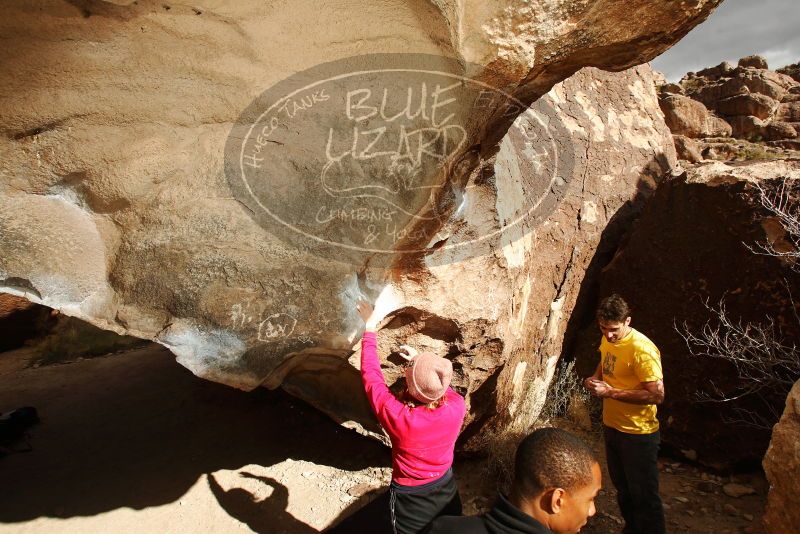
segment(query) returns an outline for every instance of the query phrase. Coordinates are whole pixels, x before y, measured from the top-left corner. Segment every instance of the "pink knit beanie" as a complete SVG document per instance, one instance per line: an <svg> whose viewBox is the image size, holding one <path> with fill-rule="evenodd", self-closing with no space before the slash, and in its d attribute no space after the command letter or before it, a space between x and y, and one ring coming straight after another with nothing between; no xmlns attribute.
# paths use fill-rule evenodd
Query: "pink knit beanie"
<svg viewBox="0 0 800 534"><path fill-rule="evenodd" d="M408 392L417 400L426 404L436 401L444 395L451 381L453 369L450 361L430 352L424 352L415 356L411 361L411 365L405 372Z"/></svg>

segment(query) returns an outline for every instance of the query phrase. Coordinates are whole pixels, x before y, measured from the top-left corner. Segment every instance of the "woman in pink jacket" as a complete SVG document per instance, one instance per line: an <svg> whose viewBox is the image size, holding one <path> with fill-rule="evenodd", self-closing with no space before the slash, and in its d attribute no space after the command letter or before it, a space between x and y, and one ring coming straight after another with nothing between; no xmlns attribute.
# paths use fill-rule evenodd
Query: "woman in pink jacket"
<svg viewBox="0 0 800 534"><path fill-rule="evenodd" d="M449 386L452 375L451 361L428 352L413 355L405 368L406 387L398 399L388 388L383 377L377 352L376 328L370 304L360 300L356 308L366 324L362 341L361 374L366 394L378 420L389 436L392 444L392 481L390 487L390 508L392 525L396 534L417 534L435 518L441 515L461 515L461 502L452 468L455 443L461 429L465 414L465 400Z"/></svg>

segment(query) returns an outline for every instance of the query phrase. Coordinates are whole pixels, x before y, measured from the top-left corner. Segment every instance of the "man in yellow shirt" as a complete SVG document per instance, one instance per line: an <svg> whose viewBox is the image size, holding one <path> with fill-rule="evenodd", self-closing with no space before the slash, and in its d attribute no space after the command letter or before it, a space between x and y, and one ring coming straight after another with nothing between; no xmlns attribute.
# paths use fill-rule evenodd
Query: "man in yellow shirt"
<svg viewBox="0 0 800 534"><path fill-rule="evenodd" d="M626 522L623 534L663 534L665 530L663 506L659 494L658 468L657 461L660 440L659 423L656 417L656 405L662 403L665 397L660 352L650 339L630 326L631 320L629 305L619 296L615 294L601 301L597 313L597 321L603 336L599 347L601 359L595 374L584 381L585 387L594 395L603 399L603 417L607 465L612 482L616 488L619 507Z"/></svg>

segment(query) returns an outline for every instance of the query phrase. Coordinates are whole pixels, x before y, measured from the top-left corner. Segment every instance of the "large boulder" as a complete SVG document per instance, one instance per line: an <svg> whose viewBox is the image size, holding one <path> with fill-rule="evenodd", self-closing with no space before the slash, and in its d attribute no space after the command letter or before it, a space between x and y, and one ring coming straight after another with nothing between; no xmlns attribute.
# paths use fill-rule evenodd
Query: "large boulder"
<svg viewBox="0 0 800 534"><path fill-rule="evenodd" d="M685 136L679 135L673 135L673 139L677 156L681 160L688 161L692 163L697 163L703 160L700 150L699 142Z"/></svg>
<svg viewBox="0 0 800 534"><path fill-rule="evenodd" d="M536 363L559 352L561 316L569 315L571 295L608 219L650 187L674 157L648 72L638 70L618 78L595 71L535 107L528 107L587 64L618 72L656 57L708 16L719 1L668 3L631 0L522 4L496 0L480 4L392 2L195 3L191 6L131 2L15 0L4 5L0 70L2 171L0 175L0 287L108 329L163 343L196 375L244 389L283 386L341 419L368 418L354 368L346 362L361 331L354 305L358 297L378 301L390 327L406 320L430 339L461 344L462 386L492 399L506 395L496 411L504 411L519 394L518 379L548 380ZM593 160L589 145L614 152ZM524 116L504 145L500 142L523 112Z"/></svg>
<svg viewBox="0 0 800 534"><path fill-rule="evenodd" d="M758 93L767 96L776 100L780 100L790 88L797 85L795 81L789 77L772 71L762 70L743 69L735 71L734 76L729 82L731 91L738 87L745 87L752 93Z"/></svg>
<svg viewBox="0 0 800 534"><path fill-rule="evenodd" d="M735 70L735 66L726 60L714 67L706 68L696 72L695 76L713 79L717 79L724 76L728 76Z"/></svg>
<svg viewBox="0 0 800 534"><path fill-rule="evenodd" d="M776 114L776 120L789 122L800 121L800 97L796 100L779 104Z"/></svg>
<svg viewBox="0 0 800 534"><path fill-rule="evenodd" d="M800 63L796 63L794 64L790 64L776 70L776 72L790 77L794 79L795 81L800 82Z"/></svg>
<svg viewBox="0 0 800 534"><path fill-rule="evenodd" d="M693 138L730 135L731 130L727 123L709 112L707 108L700 102L691 98L677 94L668 94L659 101L666 123L672 132L677 135L682 135Z"/></svg>
<svg viewBox="0 0 800 534"><path fill-rule="evenodd" d="M789 346L800 343L800 323L796 318L792 296L800 281L800 275L786 259L758 253L769 243L781 252L794 250L780 221L763 206L757 185L773 196L785 183L794 196L800 191L800 162L794 160L732 165L719 162L698 165L676 178L662 183L645 208L630 237L603 272L599 296L617 292L631 303L633 326L649 336L661 350L667 397L659 412L665 447L674 451L694 451L699 461L722 469L759 462L769 442L769 429L784 403L786 393L768 385L756 393L726 402L714 402L725 396L735 398L757 383L739 377L732 359L710 357L695 343L688 345L684 338L688 333L702 337L705 324L734 340L736 335L729 325L748 325L769 330L773 324L781 330L774 336ZM588 324L575 348L583 372L589 374L596 365L599 332L594 324ZM722 325L719 311L722 304L729 326Z"/></svg>
<svg viewBox="0 0 800 534"><path fill-rule="evenodd" d="M747 67L759 69L768 69L768 64L766 60L763 56L757 55L751 55L739 59L738 64L739 67Z"/></svg>
<svg viewBox="0 0 800 534"><path fill-rule="evenodd" d="M793 139L797 137L798 133L794 126L788 122L776 121L772 121L764 127L763 132L764 141L775 141L787 139Z"/></svg>
<svg viewBox="0 0 800 534"><path fill-rule="evenodd" d="M490 254L450 262L446 258L465 253L457 248L442 247L426 256L426 271L401 273L384 290L386 298L395 298L399 308L389 313L378 335L384 373L391 385L398 385L403 372L396 348L405 343L446 355L455 363L454 387L468 395L469 412L461 446L470 450L481 449L499 432L528 427L537 417L561 351L562 338L582 285L599 273L598 247L608 255L662 176L677 161L657 104L650 68L639 67L616 75L588 67L556 86L532 108L551 123L564 125L557 145L570 148L557 156L570 165L560 167L562 174L546 186L557 193L540 199L546 207L536 219L502 237ZM548 166L546 152L552 148L536 140L541 134L535 122L521 117L502 140L498 154L467 189L465 215L442 230L441 235L456 244L501 228L497 223L522 216L526 205L518 201L528 195L514 195L515 203L506 204L501 194L506 191L542 191L541 169ZM294 358L278 370L288 374L271 376L288 391L338 416L351 413L341 402L343 383L361 385L353 374L361 355L357 349L349 358L350 366L334 367L321 351L307 351L304 358ZM320 371L337 372L336 381Z"/></svg>
<svg viewBox="0 0 800 534"><path fill-rule="evenodd" d="M753 116L762 119L768 119L772 117L776 110L778 102L767 96L755 93L737 95L721 100L716 103L716 111L725 116Z"/></svg>
<svg viewBox="0 0 800 534"><path fill-rule="evenodd" d="M706 84L702 79L694 78L690 80L683 79L681 82L685 94L702 103L709 109L715 109L717 102L723 99L738 95L750 93L750 89L740 80L736 78L716 80ZM697 82L690 85L688 82Z"/></svg>
<svg viewBox="0 0 800 534"><path fill-rule="evenodd" d="M682 86L676 83L665 83L657 87L660 93L669 94L683 94L684 90Z"/></svg>
<svg viewBox="0 0 800 534"><path fill-rule="evenodd" d="M793 386L786 400L785 409L780 420L773 429L771 441L763 462L763 466L770 484L764 520L764 524L768 533L783 533L794 532L800 524L800 509L797 505L797 499L800 494L800 380Z"/></svg>
<svg viewBox="0 0 800 534"><path fill-rule="evenodd" d="M732 136L736 138L752 140L762 137L766 123L757 117L745 115L731 116L727 120L732 129Z"/></svg>
<svg viewBox="0 0 800 534"><path fill-rule="evenodd" d="M738 67L732 71L717 70L717 76L701 77L687 75L680 83L687 95L701 102L709 109L716 110L719 101L738 95L754 93L766 96L774 100L779 101L799 84L789 76L772 71Z"/></svg>

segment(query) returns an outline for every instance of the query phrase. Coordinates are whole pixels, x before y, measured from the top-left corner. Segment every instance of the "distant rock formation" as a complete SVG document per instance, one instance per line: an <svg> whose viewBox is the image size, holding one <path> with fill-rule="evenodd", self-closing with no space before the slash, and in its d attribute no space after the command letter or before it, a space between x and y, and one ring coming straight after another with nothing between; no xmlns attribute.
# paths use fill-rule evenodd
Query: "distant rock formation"
<svg viewBox="0 0 800 534"><path fill-rule="evenodd" d="M796 63L794 64L788 65L778 69L775 71L781 74L787 75L791 77L796 81L800 82L800 63Z"/></svg>
<svg viewBox="0 0 800 534"><path fill-rule="evenodd" d="M727 62L694 73L690 72L678 84L666 83L659 86L660 101L667 123L674 135L694 139L693 143L683 139L675 143L681 158L693 162L704 159L723 160L746 160L797 157L800 153L800 82L797 78L797 66L788 66L776 71L769 70L765 59L760 56L748 56L739 60L737 67Z"/></svg>

